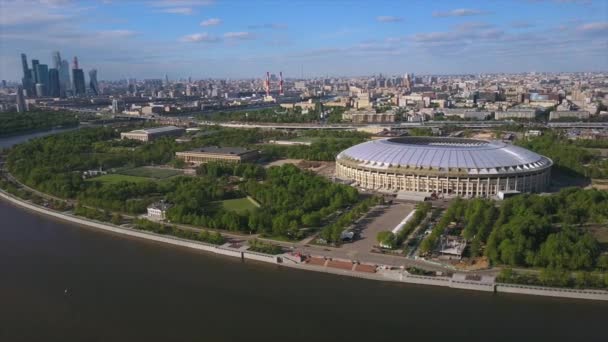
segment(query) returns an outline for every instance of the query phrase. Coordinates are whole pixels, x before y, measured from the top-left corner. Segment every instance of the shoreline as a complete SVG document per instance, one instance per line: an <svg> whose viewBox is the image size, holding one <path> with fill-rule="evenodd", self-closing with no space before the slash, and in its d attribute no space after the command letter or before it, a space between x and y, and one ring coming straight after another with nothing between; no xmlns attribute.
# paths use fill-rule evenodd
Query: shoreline
<svg viewBox="0 0 608 342"><path fill-rule="evenodd" d="M39 133L44 133L48 132L52 134L56 131L65 131L73 129L77 129L81 126L79 122L78 124L70 125L58 126L43 128L32 129L9 134L0 135L0 140L4 139L8 139L22 136L27 135L31 135Z"/></svg>
<svg viewBox="0 0 608 342"><path fill-rule="evenodd" d="M480 280L467 280L464 274L456 274L451 278L413 275L401 270L394 270L380 269L374 273L368 273L296 262L286 254L272 255L250 251L242 248L238 249L225 247L166 235L124 227L116 226L109 223L95 221L56 211L31 203L10 194L0 189L0 198L22 208L65 221L92 228L124 235L188 248L241 259L242 261L249 260L263 262L296 269L372 280L424 285L440 286L458 289L480 291L492 293L508 293L578 299L608 301L608 291L602 290L597 290L558 288L490 282Z"/></svg>

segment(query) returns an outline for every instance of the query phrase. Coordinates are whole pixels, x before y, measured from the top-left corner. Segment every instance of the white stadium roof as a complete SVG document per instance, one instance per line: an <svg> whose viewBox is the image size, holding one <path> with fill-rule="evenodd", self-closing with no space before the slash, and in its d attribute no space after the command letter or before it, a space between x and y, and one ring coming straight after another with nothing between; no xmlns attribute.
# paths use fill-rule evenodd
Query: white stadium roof
<svg viewBox="0 0 608 342"><path fill-rule="evenodd" d="M365 168L384 169L394 167L433 169L442 171L459 170L473 174L489 174L529 171L539 168L543 168L552 164L550 159L523 148L498 141L491 141L455 138L419 137L399 137L366 142L349 148L340 153L337 158L341 159L345 158L357 161Z"/></svg>

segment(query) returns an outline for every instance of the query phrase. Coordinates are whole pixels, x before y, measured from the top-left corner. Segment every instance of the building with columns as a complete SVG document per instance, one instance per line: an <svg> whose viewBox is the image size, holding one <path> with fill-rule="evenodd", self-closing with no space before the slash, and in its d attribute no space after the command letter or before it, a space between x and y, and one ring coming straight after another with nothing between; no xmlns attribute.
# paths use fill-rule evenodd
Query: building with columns
<svg viewBox="0 0 608 342"><path fill-rule="evenodd" d="M466 197L487 197L496 196L500 192L518 191L523 192L542 192L548 187L552 160L523 148L498 141L491 141L456 138L426 137L400 137L370 141L349 148L338 154L336 162L336 177L341 180L350 181L354 186L377 191L436 193L451 194Z"/></svg>

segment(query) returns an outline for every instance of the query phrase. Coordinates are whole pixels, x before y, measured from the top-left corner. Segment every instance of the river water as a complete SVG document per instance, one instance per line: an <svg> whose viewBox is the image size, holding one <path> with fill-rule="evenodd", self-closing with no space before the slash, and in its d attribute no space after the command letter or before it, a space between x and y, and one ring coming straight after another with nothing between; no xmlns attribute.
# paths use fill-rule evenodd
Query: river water
<svg viewBox="0 0 608 342"><path fill-rule="evenodd" d="M0 201L0 341L364 341L425 340L477 341L483 339L498 341L606 341L608 303L517 295L496 295L471 291L380 282L302 271L238 260L97 231L41 216Z"/></svg>

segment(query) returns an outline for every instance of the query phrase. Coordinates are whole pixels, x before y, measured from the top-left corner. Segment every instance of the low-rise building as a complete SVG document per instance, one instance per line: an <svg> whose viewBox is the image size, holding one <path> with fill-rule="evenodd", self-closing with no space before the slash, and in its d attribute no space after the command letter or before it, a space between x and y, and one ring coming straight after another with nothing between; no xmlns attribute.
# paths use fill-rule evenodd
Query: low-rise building
<svg viewBox="0 0 608 342"><path fill-rule="evenodd" d="M565 118L587 119L589 118L590 114L588 111L551 111L549 116L549 120L557 120Z"/></svg>
<svg viewBox="0 0 608 342"><path fill-rule="evenodd" d="M395 122L395 114L391 111L383 113L377 113L373 110L369 111L350 111L346 117L349 117L353 123L390 123ZM343 114L343 118L345 117Z"/></svg>
<svg viewBox="0 0 608 342"><path fill-rule="evenodd" d="M148 218L155 220L165 220L167 211L171 208L172 205L164 201L159 201L148 206L147 209L147 214Z"/></svg>
<svg viewBox="0 0 608 342"><path fill-rule="evenodd" d="M452 109L446 108L440 110L446 116L457 116L465 120L484 120L490 116L492 112L484 111L478 111L473 109L455 108Z"/></svg>
<svg viewBox="0 0 608 342"><path fill-rule="evenodd" d="M258 150L250 150L239 147L226 147L210 146L188 151L176 152L176 157L193 166L197 166L212 161L219 161L233 163L247 162L256 160L258 157Z"/></svg>
<svg viewBox="0 0 608 342"><path fill-rule="evenodd" d="M185 129L180 127L172 126L165 126L163 127L152 128L146 129L134 130L129 132L125 132L121 133L121 139L127 139L138 140L146 142L151 141L158 138L166 136L180 136L185 133Z"/></svg>
<svg viewBox="0 0 608 342"><path fill-rule="evenodd" d="M524 119L531 120L535 119L540 112L538 109L516 109L518 110L499 111L495 112L495 120L514 119L512 118L519 119Z"/></svg>

